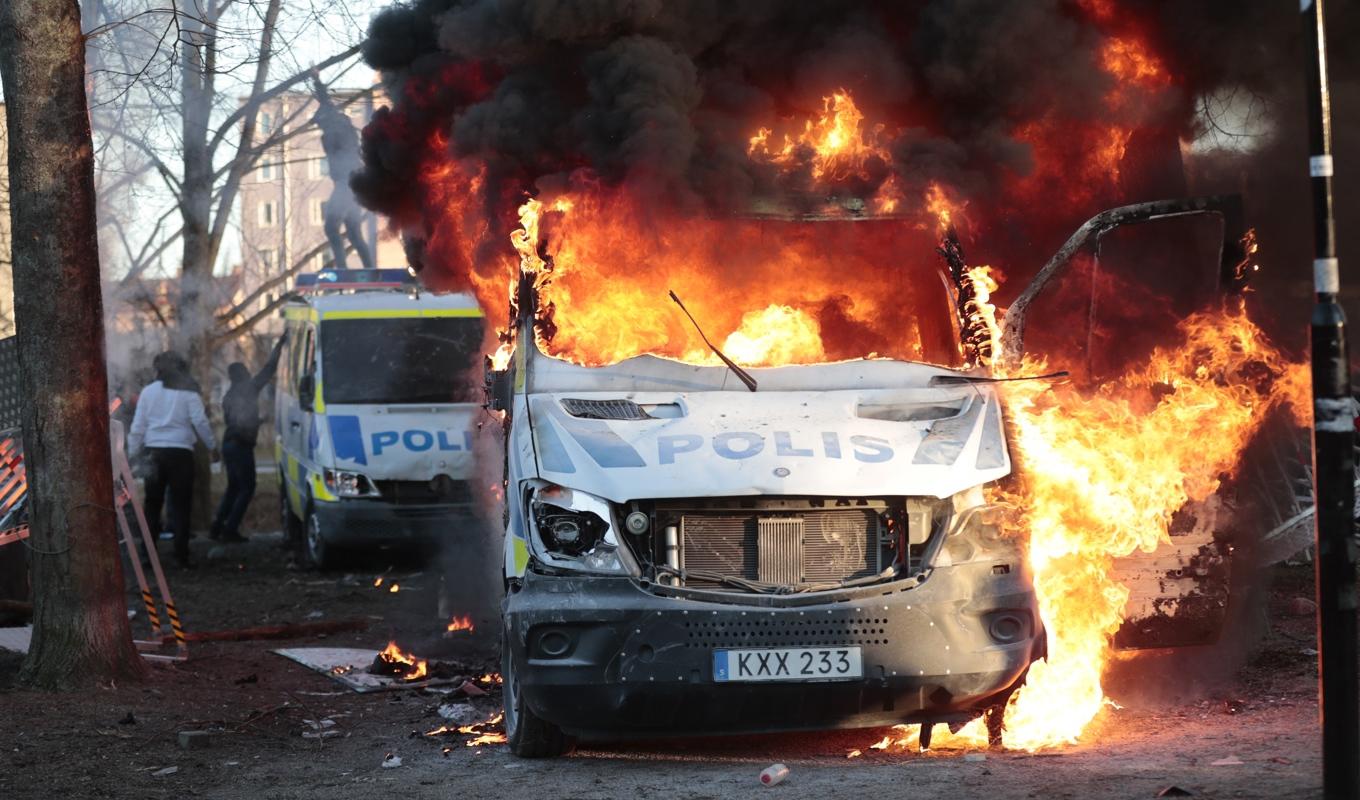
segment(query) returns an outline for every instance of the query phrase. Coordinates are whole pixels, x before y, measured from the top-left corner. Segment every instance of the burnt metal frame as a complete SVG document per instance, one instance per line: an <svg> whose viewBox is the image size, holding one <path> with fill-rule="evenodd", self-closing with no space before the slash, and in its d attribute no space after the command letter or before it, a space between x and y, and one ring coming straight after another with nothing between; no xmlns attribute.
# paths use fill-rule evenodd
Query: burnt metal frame
<svg viewBox="0 0 1360 800"><path fill-rule="evenodd" d="M1219 215L1223 221L1223 240L1220 251L1219 290L1228 293L1241 292L1250 274L1238 269L1248 255L1243 244L1246 233L1242 201L1239 195L1221 195L1151 201L1112 208L1094 216L1077 229L1049 260L1007 310L1002 325L999 360L1008 365L1017 365L1024 352L1024 338L1027 310L1049 283L1066 271L1075 255L1109 231L1122 226L1178 217L1201 215Z"/></svg>

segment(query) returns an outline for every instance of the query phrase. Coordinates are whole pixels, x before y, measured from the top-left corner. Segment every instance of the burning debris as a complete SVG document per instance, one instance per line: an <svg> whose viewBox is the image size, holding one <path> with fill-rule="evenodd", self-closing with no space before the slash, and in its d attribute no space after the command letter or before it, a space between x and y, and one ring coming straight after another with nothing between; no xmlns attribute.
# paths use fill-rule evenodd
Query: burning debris
<svg viewBox="0 0 1360 800"><path fill-rule="evenodd" d="M416 681L424 679L430 675L428 662L402 650L395 642L391 641L387 646L375 656L373 663L369 670L371 674L397 677L407 681Z"/></svg>
<svg viewBox="0 0 1360 800"><path fill-rule="evenodd" d="M476 629L470 615L463 615L461 616L454 616L449 622L446 627L446 633L463 632L461 631L472 632Z"/></svg>
<svg viewBox="0 0 1360 800"><path fill-rule="evenodd" d="M485 721L467 725L453 726L442 726L424 733L428 737L440 737L449 735L471 736L463 743L468 747L477 747L496 744L504 744L506 740L503 723L504 719L504 713L498 713Z"/></svg>

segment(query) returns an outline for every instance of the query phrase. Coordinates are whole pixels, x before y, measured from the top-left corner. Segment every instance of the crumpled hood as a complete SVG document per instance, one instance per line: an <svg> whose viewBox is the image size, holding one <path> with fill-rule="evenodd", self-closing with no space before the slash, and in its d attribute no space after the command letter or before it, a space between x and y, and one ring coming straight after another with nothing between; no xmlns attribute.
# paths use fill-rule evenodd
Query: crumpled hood
<svg viewBox="0 0 1360 800"><path fill-rule="evenodd" d="M1010 473L998 399L990 387L953 386L935 388L757 392L707 391L671 393L580 392L532 394L528 399L538 477L619 502L635 499L759 495L862 496L908 495L944 497ZM622 401L623 416L648 414L642 419L597 419L591 415L616 413L598 401Z"/></svg>

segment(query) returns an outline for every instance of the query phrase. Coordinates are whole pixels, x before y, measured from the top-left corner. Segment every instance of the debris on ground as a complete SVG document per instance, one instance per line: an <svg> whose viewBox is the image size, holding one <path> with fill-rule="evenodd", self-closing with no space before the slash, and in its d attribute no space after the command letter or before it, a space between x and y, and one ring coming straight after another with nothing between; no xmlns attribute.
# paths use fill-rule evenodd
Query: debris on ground
<svg viewBox="0 0 1360 800"><path fill-rule="evenodd" d="M121 718L118 722L119 725L137 725L137 720L130 710L125 717Z"/></svg>
<svg viewBox="0 0 1360 800"><path fill-rule="evenodd" d="M180 749L189 750L199 749L211 746L213 738L213 733L205 730L187 730L178 732L177 741Z"/></svg>
<svg viewBox="0 0 1360 800"><path fill-rule="evenodd" d="M763 785L770 786L776 785L785 779L789 773L789 768L785 765L781 763L777 763L768 767L760 773L759 779Z"/></svg>
<svg viewBox="0 0 1360 800"><path fill-rule="evenodd" d="M1234 755L1229 755L1227 756L1210 762L1210 766L1221 766L1242 765L1244 762Z"/></svg>
<svg viewBox="0 0 1360 800"><path fill-rule="evenodd" d="M986 761L987 757L986 754L980 753L968 753L964 755L962 760L966 762L979 762Z"/></svg>
<svg viewBox="0 0 1360 800"><path fill-rule="evenodd" d="M439 706L437 710L439 716L457 725L472 725L483 720L484 714L468 703L448 703Z"/></svg>
<svg viewBox="0 0 1360 800"><path fill-rule="evenodd" d="M1186 797L1193 796L1193 793L1174 785L1170 785L1157 793L1156 797L1160 798L1165 797Z"/></svg>
<svg viewBox="0 0 1360 800"><path fill-rule="evenodd" d="M155 770L151 773L152 777L163 777L175 774L180 770L176 765Z"/></svg>
<svg viewBox="0 0 1360 800"><path fill-rule="evenodd" d="M392 753L387 753L381 763L381 768L397 768L402 766L402 759L398 756Z"/></svg>
<svg viewBox="0 0 1360 800"><path fill-rule="evenodd" d="M302 722L309 728L301 734L303 739L324 739L329 737L342 735L342 732L335 728L336 724L335 720L328 717L319 720L305 719Z"/></svg>

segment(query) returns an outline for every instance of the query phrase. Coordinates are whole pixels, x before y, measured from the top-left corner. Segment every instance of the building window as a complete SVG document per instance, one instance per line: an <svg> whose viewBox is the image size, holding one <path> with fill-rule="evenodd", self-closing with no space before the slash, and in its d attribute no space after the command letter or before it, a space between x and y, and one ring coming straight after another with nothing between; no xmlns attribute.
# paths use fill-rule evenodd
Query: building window
<svg viewBox="0 0 1360 800"><path fill-rule="evenodd" d="M310 221L312 225L320 225L324 223L325 218L326 202L315 198L310 201Z"/></svg>
<svg viewBox="0 0 1360 800"><path fill-rule="evenodd" d="M258 207L258 222L261 227L273 227L277 222L277 211L275 201L267 201L261 203Z"/></svg>
<svg viewBox="0 0 1360 800"><path fill-rule="evenodd" d="M310 159L308 163L309 167L309 178L316 179L329 176L328 162L324 156L318 158Z"/></svg>
<svg viewBox="0 0 1360 800"><path fill-rule="evenodd" d="M272 131L274 120L272 113L267 111L262 111L259 116L259 129L262 135L269 135Z"/></svg>
<svg viewBox="0 0 1360 800"><path fill-rule="evenodd" d="M275 269L276 263L275 250L263 250L259 252L261 264L266 273L272 273Z"/></svg>
<svg viewBox="0 0 1360 800"><path fill-rule="evenodd" d="M265 160L260 163L259 170L259 177L261 181L272 181L277 177L276 172L276 166L272 160Z"/></svg>
<svg viewBox="0 0 1360 800"><path fill-rule="evenodd" d="M329 249L324 249L312 256L311 267L313 271L320 271L332 267L332 255Z"/></svg>

